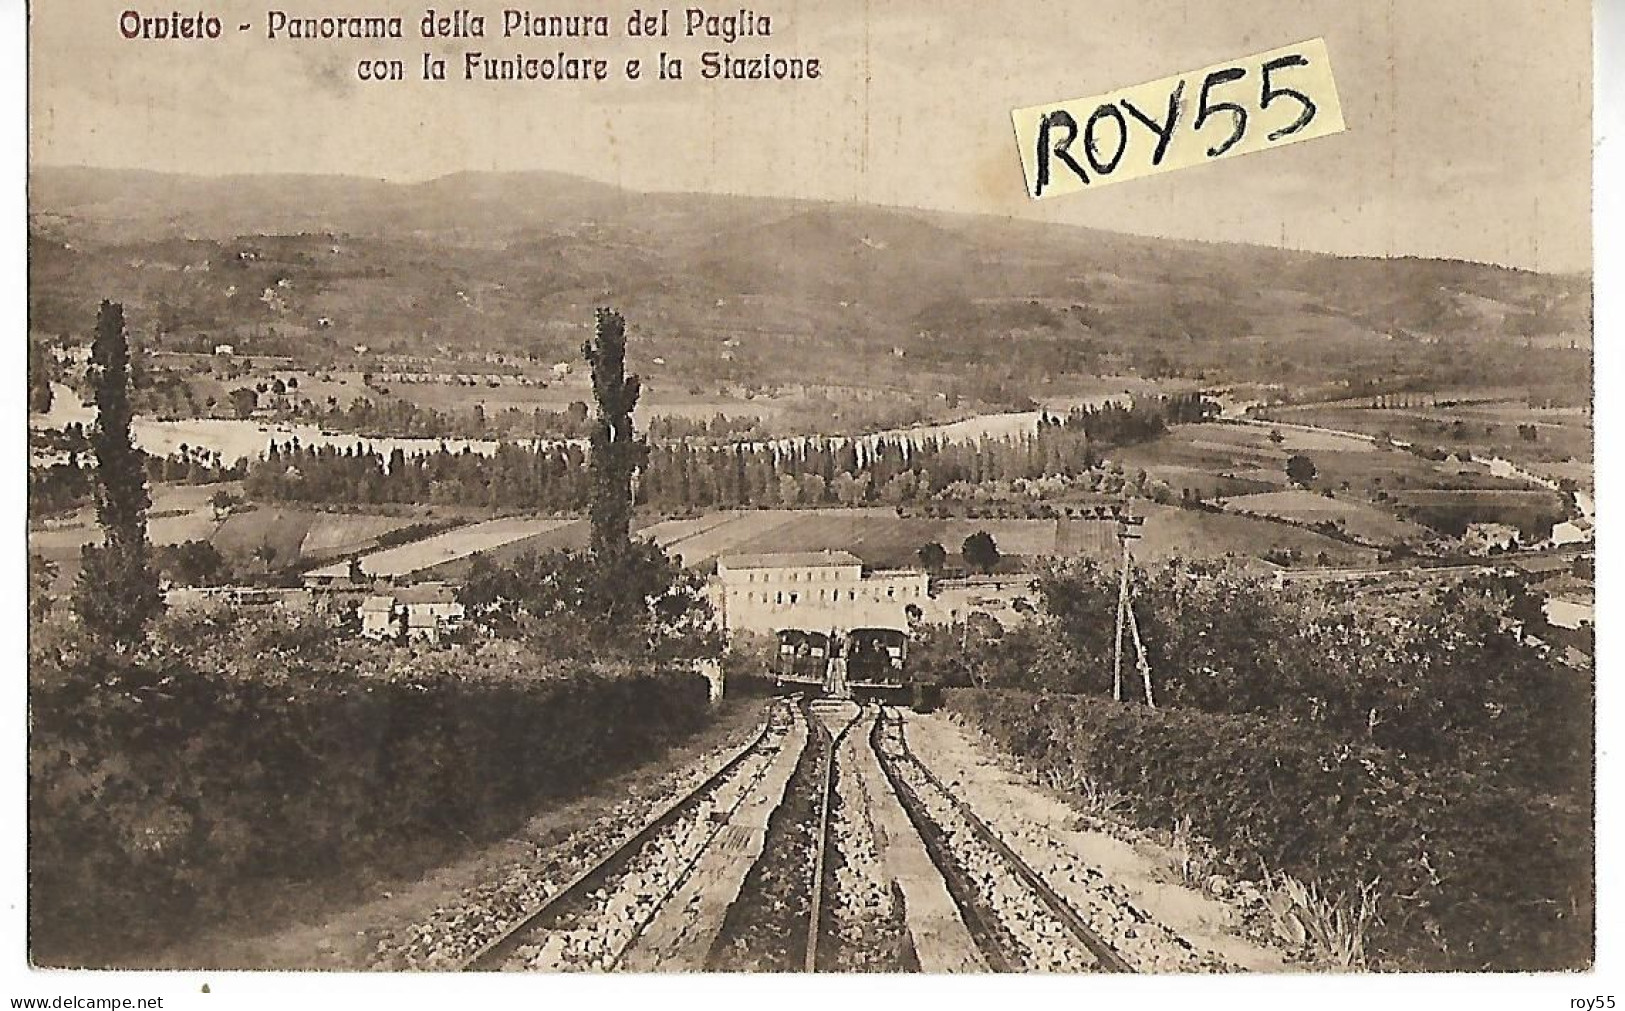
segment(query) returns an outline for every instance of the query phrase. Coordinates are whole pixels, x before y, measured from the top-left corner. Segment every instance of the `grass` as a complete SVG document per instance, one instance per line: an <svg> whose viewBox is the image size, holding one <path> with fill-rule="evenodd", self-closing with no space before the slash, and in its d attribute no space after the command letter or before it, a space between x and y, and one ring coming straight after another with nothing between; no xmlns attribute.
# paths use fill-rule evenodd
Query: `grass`
<svg viewBox="0 0 1625 1011"><path fill-rule="evenodd" d="M1239 496L1224 501L1224 508L1229 512L1279 518L1290 522L1314 524L1326 521L1337 523L1350 535L1372 543L1388 543L1424 539L1432 535L1421 525L1399 518L1366 503L1342 498L1331 498L1302 488L1260 494Z"/></svg>
<svg viewBox="0 0 1625 1011"><path fill-rule="evenodd" d="M1352 565L1375 561L1377 551L1349 544L1315 532L1266 520L1232 514L1190 510L1169 506L1158 506L1149 509L1135 557L1143 561L1160 561L1174 558L1211 559L1229 556L1260 558L1271 551L1294 551L1302 557L1317 560L1323 553L1331 565Z"/></svg>
<svg viewBox="0 0 1625 1011"><path fill-rule="evenodd" d="M1082 808L1083 813L1103 820L1113 820L1123 817L1128 811L1130 804L1130 798L1127 794L1112 788L1104 786L1091 777L1085 775L1079 777L1074 789L1073 797L1076 804Z"/></svg>
<svg viewBox="0 0 1625 1011"><path fill-rule="evenodd" d="M1364 969L1367 963L1367 940L1374 926L1380 923L1380 878L1361 884L1356 894L1332 896L1323 893L1317 882L1306 884L1289 874L1271 874L1266 870L1264 878L1267 908L1276 931L1282 938L1297 944L1306 945L1331 964L1346 970Z"/></svg>
<svg viewBox="0 0 1625 1011"><path fill-rule="evenodd" d="M1088 819L1109 820L1122 820L1129 810L1130 798L1127 794L1104 785L1087 773L1077 769L1060 766L1052 766L1030 772L1040 784L1065 796L1069 806Z"/></svg>
<svg viewBox="0 0 1625 1011"><path fill-rule="evenodd" d="M1167 844L1171 859L1172 868L1182 883L1189 887L1200 890L1204 889L1213 860L1208 842L1195 834L1190 816L1181 816L1169 830Z"/></svg>

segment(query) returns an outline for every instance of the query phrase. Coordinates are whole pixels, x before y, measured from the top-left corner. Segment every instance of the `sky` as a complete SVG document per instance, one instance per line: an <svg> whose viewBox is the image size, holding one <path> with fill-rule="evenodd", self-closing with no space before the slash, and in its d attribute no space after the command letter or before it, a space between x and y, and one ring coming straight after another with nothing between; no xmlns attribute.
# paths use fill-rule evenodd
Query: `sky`
<svg viewBox="0 0 1625 1011"><path fill-rule="evenodd" d="M1589 270L1591 255L1591 7L1581 0L1071 0L787 0L751 9L772 19L772 36L734 42L680 37L681 7L672 7L673 38L632 41L623 30L634 5L527 7L538 14L600 12L610 16L611 39L423 40L416 27L427 5L382 0L360 7L347 0L282 8L293 17L337 13L401 14L408 36L400 42L267 40L267 7L229 0L214 5L227 28L220 41L140 41L121 38L118 19L129 0L51 0L31 10L31 162L215 174L268 172L333 173L411 182L458 171L544 169L578 174L640 190L697 191L846 200L1022 217L1153 235L1291 246L1346 254L1445 256L1548 271ZM1343 134L1038 203L1027 198L1010 119L1011 109L1096 94L1316 37L1326 40L1348 129ZM610 59L615 78L625 59L665 51L686 59L686 80L589 83L416 81L424 51L450 56L455 78L461 51L545 57L559 52ZM777 83L702 81L695 71L705 49L820 58L820 80ZM405 59L409 80L386 84L359 82L353 68L363 55ZM501 4L468 0L496 36Z"/></svg>

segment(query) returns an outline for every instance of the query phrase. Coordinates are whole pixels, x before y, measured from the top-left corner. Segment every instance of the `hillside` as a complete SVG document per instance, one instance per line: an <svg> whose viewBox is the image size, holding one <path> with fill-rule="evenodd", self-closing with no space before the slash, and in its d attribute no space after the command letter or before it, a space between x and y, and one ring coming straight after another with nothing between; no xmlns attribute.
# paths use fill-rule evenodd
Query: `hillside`
<svg viewBox="0 0 1625 1011"><path fill-rule="evenodd" d="M38 168L30 176L30 326L40 334L84 333L101 297L123 300L138 332L198 346L225 339L246 350L320 360L346 354L353 345L430 354L436 346L556 357L571 353L594 304L614 303L634 322L645 354L665 357L679 374L708 379L752 377L916 386L973 371L991 381L1036 389L1067 375L1128 369L1226 380L1318 384L1412 376L1460 386L1515 370L1534 385L1578 393L1589 387L1590 280L1452 261L1357 259L1257 247L1149 239L1072 227L879 207L691 194L640 194L565 175L464 173L411 185L342 177L268 176L211 178L93 169Z"/></svg>

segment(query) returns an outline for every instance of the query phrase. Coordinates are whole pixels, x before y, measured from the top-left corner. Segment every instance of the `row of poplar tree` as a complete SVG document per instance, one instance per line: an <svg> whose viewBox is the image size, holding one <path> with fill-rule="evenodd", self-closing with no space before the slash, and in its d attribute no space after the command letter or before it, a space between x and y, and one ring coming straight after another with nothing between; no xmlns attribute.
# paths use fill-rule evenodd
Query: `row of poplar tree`
<svg viewBox="0 0 1625 1011"><path fill-rule="evenodd" d="M744 442L717 445L680 442L643 447L637 477L637 504L672 510L723 507L901 504L926 500L952 485L1083 475L1098 464L1100 448L1152 439L1172 423L1201 420L1212 406L1192 395L1075 410L1065 415L1042 415L1029 433L960 443L942 438L807 439L776 443ZM590 489L590 453L577 443L507 442L488 455L463 448L408 455L398 448L388 453L359 447L308 447L292 441L274 446L249 468L245 490L251 498L289 501L476 505L569 513L587 507Z"/></svg>

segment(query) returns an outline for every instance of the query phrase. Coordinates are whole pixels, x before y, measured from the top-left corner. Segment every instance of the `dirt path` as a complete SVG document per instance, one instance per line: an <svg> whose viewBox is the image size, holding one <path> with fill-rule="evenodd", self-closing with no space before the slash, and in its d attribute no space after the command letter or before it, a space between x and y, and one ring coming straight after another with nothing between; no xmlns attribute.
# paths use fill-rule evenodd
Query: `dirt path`
<svg viewBox="0 0 1625 1011"><path fill-rule="evenodd" d="M1143 839L1134 843L1084 826L1079 812L1022 778L994 748L944 715L907 713L907 736L918 757L971 805L980 817L1069 900L1083 907L1099 900L1083 879L1091 869L1099 873L1118 897L1145 915L1148 929L1165 928L1196 950L1170 962L1160 971L1189 971L1190 956L1217 956L1213 960L1241 970L1275 972L1291 969L1284 954L1241 934L1242 911L1178 880L1176 857L1165 848ZM1159 971L1159 966L1141 966L1147 971Z"/></svg>

